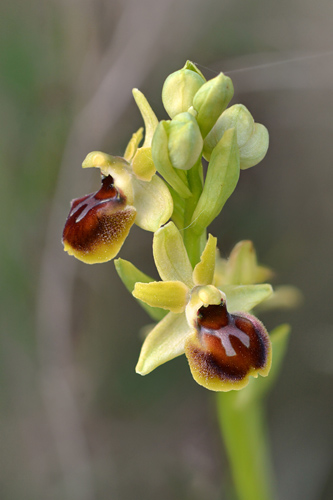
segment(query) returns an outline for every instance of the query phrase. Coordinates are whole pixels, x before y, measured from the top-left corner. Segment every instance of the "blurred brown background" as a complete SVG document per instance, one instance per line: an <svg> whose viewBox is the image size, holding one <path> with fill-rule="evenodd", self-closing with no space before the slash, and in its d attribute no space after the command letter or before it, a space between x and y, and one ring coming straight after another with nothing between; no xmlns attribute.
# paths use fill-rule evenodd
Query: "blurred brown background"
<svg viewBox="0 0 333 500"><path fill-rule="evenodd" d="M293 326L292 338L282 374L268 401L268 416L280 500L329 500L333 498L333 428L332 424L333 354L332 307L333 137L333 47L332 38L333 4L330 0L249 0L44 0L2 0L0 10L0 91L1 125L0 144L1 260L0 413L0 499L5 500L126 500L137 499L230 500L228 465L221 449L212 395L193 382L184 357L174 360L143 379L134 373L141 342L137 332L148 320L120 283L112 263L89 267L64 254L61 243L62 226L69 210L69 201L98 187L98 174L79 169L87 152L98 149L121 155L130 136L142 123L130 93L133 86L143 90L160 119L165 117L159 96L165 77L190 59L197 62L208 79L223 70L233 78L235 89L234 103L243 102L258 120L267 126L271 135L270 152L260 165L243 173L237 190L212 228L225 257L239 239L253 239L261 262L276 269L276 283L293 283L304 292L304 305L299 310L266 315L262 318L269 328L288 320ZM155 276L151 253L151 235L134 227L120 254Z"/></svg>

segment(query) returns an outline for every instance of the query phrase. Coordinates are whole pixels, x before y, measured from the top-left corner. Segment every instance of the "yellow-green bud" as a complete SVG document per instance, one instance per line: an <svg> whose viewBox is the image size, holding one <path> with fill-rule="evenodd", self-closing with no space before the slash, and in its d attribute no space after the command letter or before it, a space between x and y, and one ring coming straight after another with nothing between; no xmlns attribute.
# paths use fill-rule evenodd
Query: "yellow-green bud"
<svg viewBox="0 0 333 500"><path fill-rule="evenodd" d="M153 136L152 145L152 156L154 164L157 170L162 176L182 198L187 198L192 195L189 189L187 181L180 178L170 161L168 145L169 141L167 129L168 129L168 121L160 121Z"/></svg>
<svg viewBox="0 0 333 500"><path fill-rule="evenodd" d="M192 105L194 96L200 88L205 82L204 78L199 74L191 69L187 69L185 67L168 76L164 83L162 91L162 99L164 107L171 118L182 112L186 112Z"/></svg>
<svg viewBox="0 0 333 500"><path fill-rule="evenodd" d="M198 113L196 118L200 128L203 138L207 135L214 125L221 114L226 108L233 96L234 91L231 79L222 73L221 72L218 76L210 80L200 87L200 88L193 98L193 107Z"/></svg>
<svg viewBox="0 0 333 500"><path fill-rule="evenodd" d="M253 166L260 162L264 157L267 151L269 142L269 137L267 129L261 124L255 123L251 114L245 106L240 104L236 104L223 112L210 132L205 139L203 151L204 157L209 160L212 152L223 135L225 131L231 128L235 128L237 133L237 143L240 153L240 168L245 169Z"/></svg>
<svg viewBox="0 0 333 500"><path fill-rule="evenodd" d="M174 168L185 170L189 170L197 161L202 152L203 142L199 127L194 117L189 112L184 112L175 116L172 121L166 123L166 127L168 138L168 148L170 161Z"/></svg>
<svg viewBox="0 0 333 500"><path fill-rule="evenodd" d="M264 158L267 152L269 144L269 134L267 128L263 125L255 122L254 126L254 130L250 138L240 149L240 169L246 169L256 165Z"/></svg>

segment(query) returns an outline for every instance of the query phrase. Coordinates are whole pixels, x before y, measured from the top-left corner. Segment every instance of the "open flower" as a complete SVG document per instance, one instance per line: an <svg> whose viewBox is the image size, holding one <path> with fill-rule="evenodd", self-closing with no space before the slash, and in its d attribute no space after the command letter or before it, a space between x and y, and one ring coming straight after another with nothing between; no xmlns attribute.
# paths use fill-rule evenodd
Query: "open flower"
<svg viewBox="0 0 333 500"><path fill-rule="evenodd" d="M151 148L152 138L158 122L156 117L143 94L135 88L133 94L143 118L145 125L145 138L141 148L139 145L143 137L143 127L134 133L125 151L124 158L110 155L96 151L89 153L82 164L83 168L95 167L100 169L101 175L101 188L95 192L72 201L70 212L66 221L63 233L63 242L65 251L82 261L89 264L106 262L116 256L125 240L131 227L134 223L143 229L154 232L170 219L173 209L173 202L170 192L163 180L155 174L156 169L152 159Z"/></svg>
<svg viewBox="0 0 333 500"><path fill-rule="evenodd" d="M248 384L250 376L268 375L271 364L271 345L267 331L259 320L247 312L271 295L272 289L269 284L228 286L222 291L213 285L215 265L216 239L210 235L200 261L192 270L182 238L174 224L170 222L155 233L153 247L155 263L162 280L161 282L137 283L132 294L138 299L151 306L166 309L170 311L153 329L146 338L142 348L136 371L144 376L160 365L184 353L187 357L193 377L201 385L211 390L224 391L242 388Z"/></svg>
<svg viewBox="0 0 333 500"><path fill-rule="evenodd" d="M124 158L111 156L100 152L93 152L88 154L83 163L83 167L96 167L101 170L102 178L102 187L96 192L72 201L70 212L63 231L63 241L65 251L82 261L89 264L108 261L116 256L125 240L131 227L134 222L143 229L154 232L169 219L172 213L173 205L170 193L166 185L155 173L148 182L137 178L130 165Z"/></svg>

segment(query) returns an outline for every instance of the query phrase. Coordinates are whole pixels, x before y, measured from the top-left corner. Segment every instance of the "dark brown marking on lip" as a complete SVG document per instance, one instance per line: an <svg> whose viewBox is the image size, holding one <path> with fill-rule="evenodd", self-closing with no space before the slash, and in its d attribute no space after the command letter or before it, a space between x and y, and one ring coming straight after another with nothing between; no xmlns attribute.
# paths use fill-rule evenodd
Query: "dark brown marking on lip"
<svg viewBox="0 0 333 500"><path fill-rule="evenodd" d="M188 353L204 377L209 378L217 377L222 380L237 381L242 380L250 371L264 368L267 361L269 346L268 334L262 324L254 317L245 313L229 314L223 301L220 305L210 305L206 307L201 307L198 312L198 336L201 348L197 345L190 346Z"/></svg>
<svg viewBox="0 0 333 500"><path fill-rule="evenodd" d="M124 233L128 233L129 227L133 224L135 216L135 209L132 207L126 207L126 197L115 187L111 176L107 176L102 179L102 185L99 191L90 194L72 201L70 212L64 227L63 236L63 241L76 250L85 253L91 252L101 245L107 245L118 241L123 237Z"/></svg>

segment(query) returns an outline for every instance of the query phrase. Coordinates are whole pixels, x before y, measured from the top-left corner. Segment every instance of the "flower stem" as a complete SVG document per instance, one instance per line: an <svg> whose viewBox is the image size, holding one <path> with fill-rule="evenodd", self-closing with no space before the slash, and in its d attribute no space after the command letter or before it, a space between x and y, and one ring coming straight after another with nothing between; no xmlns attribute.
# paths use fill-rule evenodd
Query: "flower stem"
<svg viewBox="0 0 333 500"><path fill-rule="evenodd" d="M204 231L199 235L193 232L191 224L192 216L202 192L203 186L203 178L201 158L198 161L187 173L189 187L192 193L192 196L186 200L184 215L184 241L190 261L193 267L199 262L201 254L206 243L206 231Z"/></svg>
<svg viewBox="0 0 333 500"><path fill-rule="evenodd" d="M217 405L219 425L231 467L232 475L238 500L275 500L273 476L266 430L262 401L253 398L243 403L237 390L225 393L217 393Z"/></svg>

